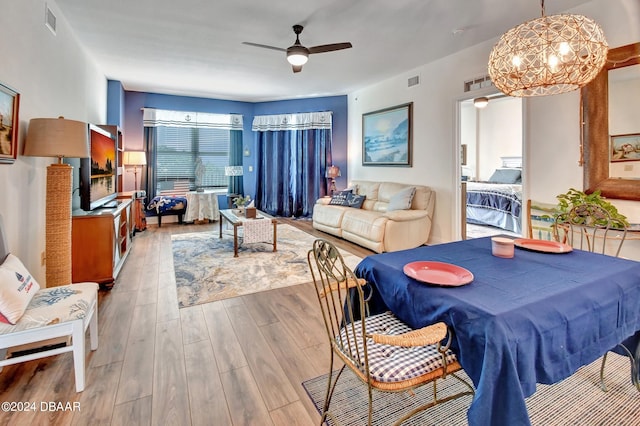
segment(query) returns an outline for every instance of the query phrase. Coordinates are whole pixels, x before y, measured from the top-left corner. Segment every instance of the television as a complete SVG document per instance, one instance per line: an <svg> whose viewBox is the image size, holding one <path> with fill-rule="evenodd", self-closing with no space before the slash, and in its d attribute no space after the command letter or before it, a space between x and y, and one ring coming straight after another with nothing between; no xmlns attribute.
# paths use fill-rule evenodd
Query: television
<svg viewBox="0 0 640 426"><path fill-rule="evenodd" d="M102 207L111 207L117 195L117 136L110 133L95 125L89 124L90 148L90 158L84 158L80 160L80 194L81 208L86 211L90 211Z"/></svg>

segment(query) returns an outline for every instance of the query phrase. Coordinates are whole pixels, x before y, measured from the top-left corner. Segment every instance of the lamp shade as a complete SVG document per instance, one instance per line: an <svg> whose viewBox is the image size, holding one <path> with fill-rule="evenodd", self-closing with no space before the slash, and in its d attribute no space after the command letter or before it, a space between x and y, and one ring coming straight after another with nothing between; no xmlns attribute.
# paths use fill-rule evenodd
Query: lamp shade
<svg viewBox="0 0 640 426"><path fill-rule="evenodd" d="M226 166L225 169L225 176L242 176L243 174L243 167L241 166Z"/></svg>
<svg viewBox="0 0 640 426"><path fill-rule="evenodd" d="M88 129L87 123L61 118L39 118L31 119L29 124L24 151L24 156L55 157L62 159L63 157L80 158L86 158L90 157L90 151Z"/></svg>
<svg viewBox="0 0 640 426"><path fill-rule="evenodd" d="M143 151L125 151L123 157L123 161L124 165L137 166L143 166L147 164L146 157L146 153Z"/></svg>
<svg viewBox="0 0 640 426"><path fill-rule="evenodd" d="M497 88L507 95L520 97L550 95L568 92L583 87L595 78L604 65L607 57L608 47L603 31L596 22L584 16L564 14L548 16L544 16L544 1L542 1L542 17L524 23L507 31L493 48L490 55L488 69L491 79Z"/></svg>
<svg viewBox="0 0 640 426"><path fill-rule="evenodd" d="M327 167L325 176L328 178L334 179L337 177L341 176L341 172L339 167L334 165Z"/></svg>

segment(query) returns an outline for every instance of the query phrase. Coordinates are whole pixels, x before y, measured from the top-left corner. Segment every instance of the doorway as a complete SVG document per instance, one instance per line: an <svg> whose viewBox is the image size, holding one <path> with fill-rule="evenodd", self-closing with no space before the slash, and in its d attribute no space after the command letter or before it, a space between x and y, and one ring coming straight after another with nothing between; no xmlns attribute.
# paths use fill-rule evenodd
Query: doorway
<svg viewBox="0 0 640 426"><path fill-rule="evenodd" d="M500 234L504 235L521 236L523 225L522 179L524 162L523 157L523 98L507 97L500 93L483 95L488 101L484 107L474 106L474 98L463 99L458 102L458 134L459 172L458 198L460 207L460 239L466 239Z"/></svg>

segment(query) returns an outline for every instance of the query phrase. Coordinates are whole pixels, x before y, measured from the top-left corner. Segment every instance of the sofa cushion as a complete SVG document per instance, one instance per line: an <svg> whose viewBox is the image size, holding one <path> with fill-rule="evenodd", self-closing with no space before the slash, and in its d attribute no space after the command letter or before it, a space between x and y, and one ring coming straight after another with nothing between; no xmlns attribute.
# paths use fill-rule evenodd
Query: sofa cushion
<svg viewBox="0 0 640 426"><path fill-rule="evenodd" d="M350 208L347 207L330 205L319 203L314 204L313 217L314 224L321 224L329 227L336 228L340 228L342 223L344 213Z"/></svg>
<svg viewBox="0 0 640 426"><path fill-rule="evenodd" d="M343 232L356 235L372 241L383 241L387 219L382 213L374 211L359 209L348 209L344 214L341 227Z"/></svg>
<svg viewBox="0 0 640 426"><path fill-rule="evenodd" d="M416 187L406 187L394 195L390 198L389 203L387 207L387 211L402 210L407 210L411 208L412 201L416 191Z"/></svg>

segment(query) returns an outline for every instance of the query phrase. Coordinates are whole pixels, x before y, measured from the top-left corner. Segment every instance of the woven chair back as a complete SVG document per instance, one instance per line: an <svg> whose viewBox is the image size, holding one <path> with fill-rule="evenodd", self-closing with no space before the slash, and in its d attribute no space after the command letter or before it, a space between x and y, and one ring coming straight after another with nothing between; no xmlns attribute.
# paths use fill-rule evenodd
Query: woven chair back
<svg viewBox="0 0 640 426"><path fill-rule="evenodd" d="M626 237L627 228L617 229L613 229L611 217L607 210L598 205L586 203L573 207L568 213L557 216L555 229L557 241L565 241L575 248L588 251L619 256L622 245Z"/></svg>
<svg viewBox="0 0 640 426"><path fill-rule="evenodd" d="M337 248L326 240L318 239L313 243L313 247L308 253L308 260L324 322L329 342L333 350L340 358L357 366L363 373L368 374L368 365L365 321L358 321L368 315L366 294L369 294L370 287L358 284L366 282L357 279L354 273L347 265ZM356 345L355 342L364 340L363 345Z"/></svg>

